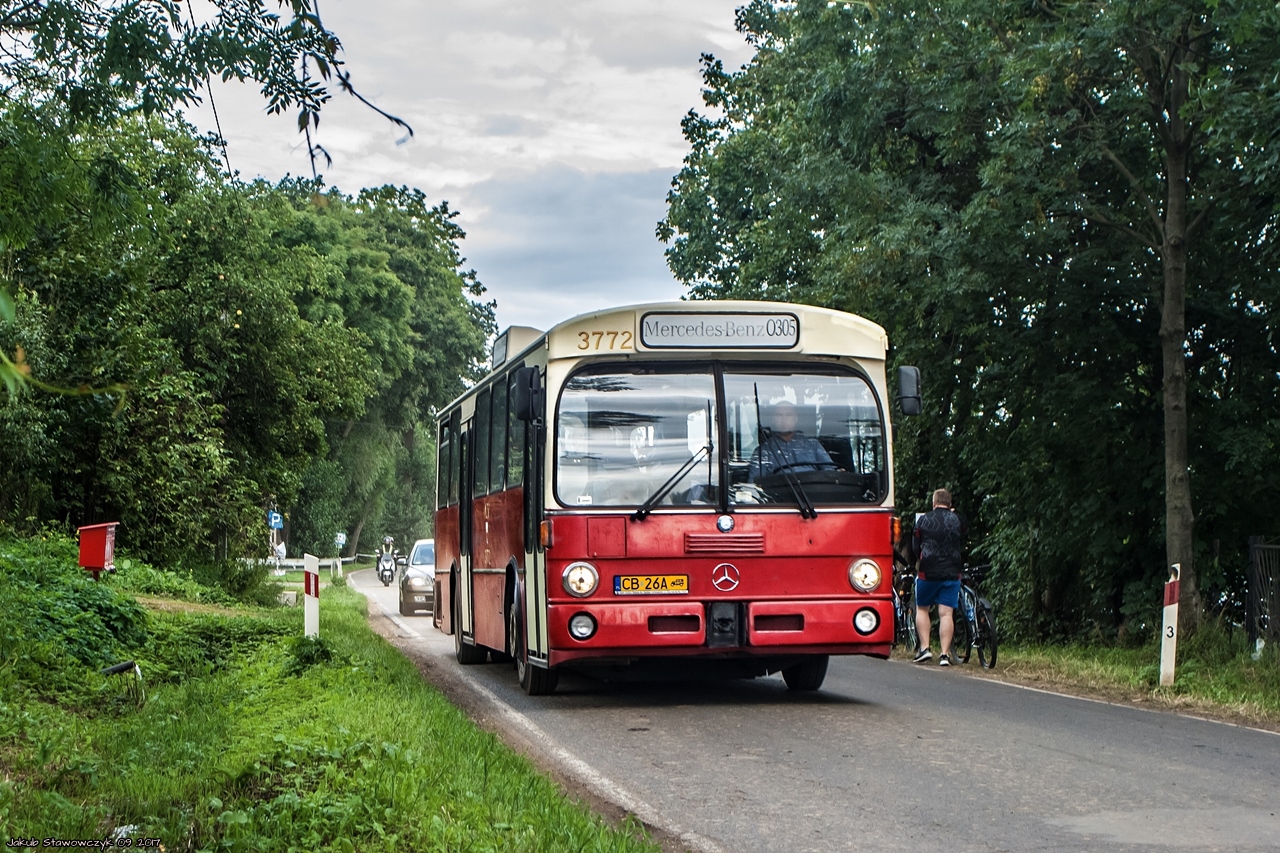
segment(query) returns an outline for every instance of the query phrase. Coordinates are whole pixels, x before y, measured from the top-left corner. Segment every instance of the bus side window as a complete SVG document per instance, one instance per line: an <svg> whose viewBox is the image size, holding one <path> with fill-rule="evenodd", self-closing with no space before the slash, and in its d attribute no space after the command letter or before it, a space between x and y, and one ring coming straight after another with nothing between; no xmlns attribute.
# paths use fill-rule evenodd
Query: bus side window
<svg viewBox="0 0 1280 853"><path fill-rule="evenodd" d="M472 431L473 436L472 455L475 461L472 497L480 497L488 494L489 476L489 461L491 388L485 388L478 396L473 420Z"/></svg>
<svg viewBox="0 0 1280 853"><path fill-rule="evenodd" d="M526 437L526 423L518 419L514 404L509 409L507 425L508 435L507 464L507 487L514 487L524 484L524 460ZM517 365L515 369L508 375L509 387L515 385L521 365ZM508 400L513 399L515 395L509 392Z"/></svg>
<svg viewBox="0 0 1280 853"><path fill-rule="evenodd" d="M449 483L453 468L452 461L450 455L451 447L449 424L446 420L440 424L437 451L437 483L436 508L440 509L448 505L449 491Z"/></svg>
<svg viewBox="0 0 1280 853"><path fill-rule="evenodd" d="M493 385L492 400L490 474L489 492L502 491L506 486L507 467L506 463L508 406L508 383L507 378L503 377Z"/></svg>
<svg viewBox="0 0 1280 853"><path fill-rule="evenodd" d="M460 443L460 432L461 426L460 411L455 409L449 420L449 433L452 452L448 482L448 492L447 503L451 506L459 503L459 497L463 459L462 449Z"/></svg>

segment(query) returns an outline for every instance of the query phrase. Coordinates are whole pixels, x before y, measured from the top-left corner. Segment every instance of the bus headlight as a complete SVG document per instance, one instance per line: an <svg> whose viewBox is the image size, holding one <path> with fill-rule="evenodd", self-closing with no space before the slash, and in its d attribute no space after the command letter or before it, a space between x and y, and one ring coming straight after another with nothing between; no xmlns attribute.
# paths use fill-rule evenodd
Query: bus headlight
<svg viewBox="0 0 1280 853"><path fill-rule="evenodd" d="M881 569L875 561L864 558L856 561L850 566L848 573L849 581L854 588L862 592L871 592L881 583Z"/></svg>
<svg viewBox="0 0 1280 853"><path fill-rule="evenodd" d="M565 568L562 577L563 586L566 592L576 597L588 597L597 589L599 576L596 568L587 562L574 562Z"/></svg>
<svg viewBox="0 0 1280 853"><path fill-rule="evenodd" d="M579 612L571 617L568 624L569 633L575 640L584 641L591 638L597 630L597 624L593 617L589 614L584 612Z"/></svg>
<svg viewBox="0 0 1280 853"><path fill-rule="evenodd" d="M857 611L853 619L853 625L858 633L864 635L868 635L874 632L877 628L879 624L879 617L875 610L865 608Z"/></svg>

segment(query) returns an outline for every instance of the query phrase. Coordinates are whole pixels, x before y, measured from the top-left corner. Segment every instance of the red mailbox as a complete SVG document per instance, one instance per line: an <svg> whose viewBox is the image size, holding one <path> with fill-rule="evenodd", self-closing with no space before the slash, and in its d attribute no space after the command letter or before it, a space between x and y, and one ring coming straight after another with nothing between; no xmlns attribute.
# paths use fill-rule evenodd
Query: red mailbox
<svg viewBox="0 0 1280 853"><path fill-rule="evenodd" d="M114 571L114 548L115 532L118 522L112 522L80 527L79 565L93 573L96 580L101 570Z"/></svg>

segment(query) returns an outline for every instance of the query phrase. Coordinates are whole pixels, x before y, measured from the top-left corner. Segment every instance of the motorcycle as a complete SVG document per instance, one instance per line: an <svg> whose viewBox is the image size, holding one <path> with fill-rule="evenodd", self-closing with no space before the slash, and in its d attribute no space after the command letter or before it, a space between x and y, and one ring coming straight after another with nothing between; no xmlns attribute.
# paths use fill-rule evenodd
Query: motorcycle
<svg viewBox="0 0 1280 853"><path fill-rule="evenodd" d="M398 561L395 554L390 552L380 552L377 561L377 576L384 586L389 586L395 576Z"/></svg>

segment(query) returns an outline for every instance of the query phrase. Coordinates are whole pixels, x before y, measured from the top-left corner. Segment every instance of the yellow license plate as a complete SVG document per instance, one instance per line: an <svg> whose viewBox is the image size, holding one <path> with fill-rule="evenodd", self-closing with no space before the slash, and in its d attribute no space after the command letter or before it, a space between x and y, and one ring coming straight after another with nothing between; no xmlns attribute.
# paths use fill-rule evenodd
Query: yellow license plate
<svg viewBox="0 0 1280 853"><path fill-rule="evenodd" d="M689 594L689 582L688 575L632 575L630 576L614 576L614 594L619 595L672 594Z"/></svg>

